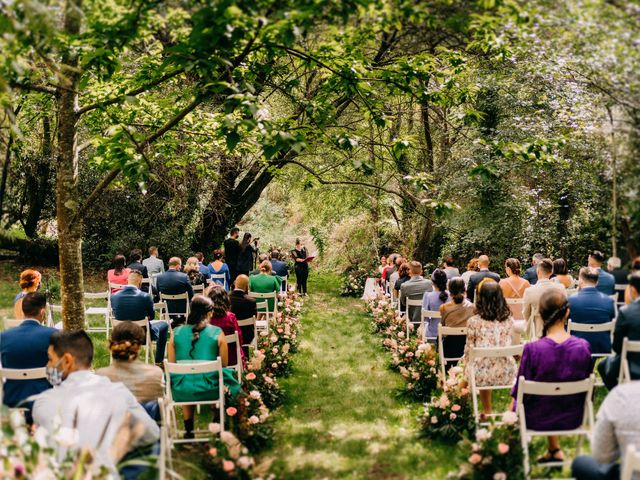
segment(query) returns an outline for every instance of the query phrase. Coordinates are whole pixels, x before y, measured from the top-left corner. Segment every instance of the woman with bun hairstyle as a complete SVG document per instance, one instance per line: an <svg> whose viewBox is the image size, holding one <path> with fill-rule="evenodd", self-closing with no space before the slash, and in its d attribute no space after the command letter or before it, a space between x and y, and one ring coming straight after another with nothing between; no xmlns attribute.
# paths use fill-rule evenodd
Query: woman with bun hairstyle
<svg viewBox="0 0 640 480"><path fill-rule="evenodd" d="M14 318L20 320L25 318L22 309L22 302L24 297L29 293L35 292L39 289L41 282L41 273L35 270L29 269L21 271L19 283L21 290L16 296L13 303L14 307Z"/></svg>
<svg viewBox="0 0 640 480"><path fill-rule="evenodd" d="M223 331L218 327L208 324L211 320L214 306L210 298L200 295L196 295L191 302L190 311L186 324L175 329L169 343L168 356L170 362L189 363L208 361L215 361L219 356L225 368L228 364L228 348ZM180 402L218 400L218 376L217 372L198 374L171 374L171 384L173 399ZM229 390L230 394L235 397L241 390L233 369L224 368L223 372L225 385ZM184 405L183 414L185 430L185 438L193 438L194 416L194 409L192 405Z"/></svg>

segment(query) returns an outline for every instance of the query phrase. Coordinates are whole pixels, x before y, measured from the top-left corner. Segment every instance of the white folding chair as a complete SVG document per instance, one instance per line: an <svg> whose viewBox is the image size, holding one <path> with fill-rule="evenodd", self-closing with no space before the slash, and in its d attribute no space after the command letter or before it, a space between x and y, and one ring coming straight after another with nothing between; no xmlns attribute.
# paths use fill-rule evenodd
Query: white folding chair
<svg viewBox="0 0 640 480"><path fill-rule="evenodd" d="M104 300L106 305L102 307L89 307L85 309L85 330L88 332L95 332L104 333L108 337L110 326L110 289L102 292L85 292L84 295L85 300ZM92 326L88 319L92 316L102 317L104 321L104 327Z"/></svg>
<svg viewBox="0 0 640 480"><path fill-rule="evenodd" d="M447 327L440 324L438 326L438 351L443 379L446 379L446 363L449 361L459 361L464 357L445 357L443 343L443 338L446 336L467 336L467 327Z"/></svg>
<svg viewBox="0 0 640 480"><path fill-rule="evenodd" d="M253 327L254 333L252 342L248 344L243 344L242 347L249 347L253 346L255 349L257 345L257 322L256 317L252 317L244 320L239 320L237 321L240 328L245 327Z"/></svg>
<svg viewBox="0 0 640 480"><path fill-rule="evenodd" d="M623 341L623 345L620 357L620 369L619 373L618 384L626 383L632 380L630 371L630 367L628 357L628 353L636 353L640 354L640 341L632 341L625 337Z"/></svg>
<svg viewBox="0 0 640 480"><path fill-rule="evenodd" d="M499 390L504 389L511 390L514 384L497 385L478 387L476 381L475 361L484 358L504 358L516 356L522 356L524 345L512 345L514 346L489 348L479 347L475 347L470 350L468 367L470 387L471 392L474 416L475 420L477 426L490 424L492 422L480 422L481 417L478 406L478 399L479 391L484 390ZM489 414L485 414L485 417L491 418L501 417L502 414L493 413Z"/></svg>
<svg viewBox="0 0 640 480"><path fill-rule="evenodd" d="M173 317L177 317L184 316L185 318L189 316L190 308L190 303L189 296L187 292L180 294L173 295L167 294L160 292L160 301L163 302L167 305L167 310L169 318ZM168 312L168 301L184 301L185 306L184 310L176 312Z"/></svg>
<svg viewBox="0 0 640 480"><path fill-rule="evenodd" d="M153 295L152 284L151 278L143 278L142 277L140 290L145 291L146 291L151 295Z"/></svg>
<svg viewBox="0 0 640 480"><path fill-rule="evenodd" d="M423 342L429 340L436 341L437 337L426 337L427 327L427 320L430 319L432 320L435 319L441 320L441 315L439 310L434 311L432 310L422 310L422 320L421 324L422 332L422 336Z"/></svg>
<svg viewBox="0 0 640 480"><path fill-rule="evenodd" d="M19 326L24 320L25 319L4 319L3 322L4 328L5 330Z"/></svg>
<svg viewBox="0 0 640 480"><path fill-rule="evenodd" d="M567 329L568 333L577 332L595 333L602 332L608 332L611 339L615 328L615 320L608 322L597 324L588 324L575 322L569 319ZM591 355L594 360L594 367L597 359L607 357L614 355L614 352L611 351L607 353L592 353ZM598 378L594 386L598 387L605 386L602 380Z"/></svg>
<svg viewBox="0 0 640 480"><path fill-rule="evenodd" d="M248 291L248 296L257 300L258 301L265 301L266 299L267 305L267 311L273 315L277 315L278 311L278 292L261 293ZM268 308L269 299L273 299L273 309ZM259 313L264 313L262 312L258 309Z"/></svg>
<svg viewBox="0 0 640 480"><path fill-rule="evenodd" d="M607 296L613 300L614 308L614 312L615 312L614 316L614 320L617 319L619 311L618 308L618 303L617 301L618 295L619 294L615 293Z"/></svg>
<svg viewBox="0 0 640 480"><path fill-rule="evenodd" d="M226 274L212 274L210 275L209 284L212 285L217 285L222 286L226 289L228 289L227 281L226 278Z"/></svg>
<svg viewBox="0 0 640 480"><path fill-rule="evenodd" d="M566 293L567 297L569 297L578 293L579 289L577 288L568 288L570 289L566 289Z"/></svg>
<svg viewBox="0 0 640 480"><path fill-rule="evenodd" d="M108 288L109 294L113 294L123 289L128 285L126 284L121 284L109 282L108 284Z"/></svg>
<svg viewBox="0 0 640 480"><path fill-rule="evenodd" d="M48 304L47 323L48 326L53 327L55 324L54 318L54 314L57 313L61 314L62 312L62 306L60 305Z"/></svg>
<svg viewBox="0 0 640 480"><path fill-rule="evenodd" d="M630 480L634 477L634 473L640 474L640 451L636 450L635 445L628 445L627 450L625 456L623 460L623 469L619 480Z"/></svg>
<svg viewBox="0 0 640 480"><path fill-rule="evenodd" d="M207 442L210 438L210 434L209 430L194 430L194 438L190 439L182 438L185 431L178 429L178 422L176 412L176 408L185 405L189 405L198 407L202 405L209 405L219 410L219 415L221 431L224 431L224 420L225 416L224 403L224 392L223 369L221 358L219 357L214 361L192 362L186 363L171 363L166 360L164 362L164 368L166 380L165 385L165 408L167 432L167 447L170 452L173 449L174 445L179 444L197 442ZM178 402L173 399L171 385L171 374L192 375L200 374L211 373L217 374L218 378L218 400L194 401Z"/></svg>
<svg viewBox="0 0 640 480"><path fill-rule="evenodd" d="M46 367L39 367L41 368L23 369L0 368L0 406L3 401L3 394L4 382L7 380L17 380L15 381L25 380L46 379Z"/></svg>
<svg viewBox="0 0 640 480"><path fill-rule="evenodd" d="M618 307L623 306L625 305L624 300L624 293L625 293L628 286L627 284L615 284L614 288L615 288L616 293L617 291L618 293L616 300L616 304ZM617 298L619 298L619 293L622 292L622 296L623 300L618 302Z"/></svg>
<svg viewBox="0 0 640 480"><path fill-rule="evenodd" d="M410 314L410 308L418 308L422 309L422 303L423 303L422 299L413 299L405 298L405 306L404 313L406 325L406 334L408 339L410 335L410 328L412 321ZM422 323L422 316L421 321Z"/></svg>
<svg viewBox="0 0 640 480"><path fill-rule="evenodd" d="M529 446L535 436L578 436L578 441L576 447L576 455L579 455L583 439L591 434L594 425L592 397L595 379L593 374L588 379L572 382L539 382L525 380L524 376L520 376L518 382L517 407L520 424L520 433L524 456L524 462L525 477L530 479L531 469ZM569 430L539 431L528 429L526 422L526 412L523 400L525 395L550 396L562 396L580 394L585 394L583 419L582 423L577 429ZM545 467L570 465L571 461L563 461L544 463Z"/></svg>
<svg viewBox="0 0 640 480"><path fill-rule="evenodd" d="M168 308L166 302L163 301L161 302L154 303L154 310L158 312L158 319L166 322L170 324L170 318L168 312Z"/></svg>
<svg viewBox="0 0 640 480"><path fill-rule="evenodd" d="M232 368L237 371L238 382L241 383L242 373L243 370L241 352L241 348L237 333L229 335L224 335L229 349L236 349L236 364L228 364L227 367ZM233 346L229 345L233 343Z"/></svg>
<svg viewBox="0 0 640 480"><path fill-rule="evenodd" d="M258 313L259 319L256 320L256 326L257 330L263 331L263 330L269 333L270 329L270 324L271 314L270 314L267 301L263 301L259 302L256 302L256 306Z"/></svg>
<svg viewBox="0 0 640 480"><path fill-rule="evenodd" d="M141 320L119 320L113 319L112 321L114 329L120 324L126 322L130 322L139 326L145 330L145 363L149 363L150 354L152 349L152 344L150 332L151 328L150 327L149 320L145 318Z"/></svg>
<svg viewBox="0 0 640 480"><path fill-rule="evenodd" d="M193 285L192 288L194 295L202 295L204 294L205 286L204 284L201 284L197 285Z"/></svg>

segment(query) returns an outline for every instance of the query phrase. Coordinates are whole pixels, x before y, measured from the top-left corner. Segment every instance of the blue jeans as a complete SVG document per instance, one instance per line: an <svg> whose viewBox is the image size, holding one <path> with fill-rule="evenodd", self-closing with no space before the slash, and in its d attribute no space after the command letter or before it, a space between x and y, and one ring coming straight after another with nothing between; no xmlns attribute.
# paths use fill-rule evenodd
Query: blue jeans
<svg viewBox="0 0 640 480"><path fill-rule="evenodd" d="M572 476L578 480L618 480L620 476L620 469L618 464L599 464L592 456L579 456L573 460L571 470L572 468Z"/></svg>
<svg viewBox="0 0 640 480"><path fill-rule="evenodd" d="M168 338L169 324L161 320L149 321L151 329L150 334L152 340L156 341L155 363L162 363L164 359L164 355L167 341Z"/></svg>

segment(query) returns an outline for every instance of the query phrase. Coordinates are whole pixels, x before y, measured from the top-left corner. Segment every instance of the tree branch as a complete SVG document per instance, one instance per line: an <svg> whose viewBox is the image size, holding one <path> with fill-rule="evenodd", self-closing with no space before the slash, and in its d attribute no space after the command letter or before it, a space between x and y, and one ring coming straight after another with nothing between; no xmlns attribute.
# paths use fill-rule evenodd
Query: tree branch
<svg viewBox="0 0 640 480"><path fill-rule="evenodd" d="M44 85L27 84L18 82L10 82L10 87L15 88L26 91L45 93L52 95L56 95L56 88Z"/></svg>

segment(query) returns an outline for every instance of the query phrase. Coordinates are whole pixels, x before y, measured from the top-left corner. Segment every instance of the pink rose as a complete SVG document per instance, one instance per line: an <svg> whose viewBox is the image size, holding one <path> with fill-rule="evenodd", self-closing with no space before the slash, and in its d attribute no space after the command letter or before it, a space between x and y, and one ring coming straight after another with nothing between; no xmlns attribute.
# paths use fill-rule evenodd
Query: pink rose
<svg viewBox="0 0 640 480"><path fill-rule="evenodd" d="M508 453L510 448L508 444L503 443L499 443L498 446L498 452L503 455L507 453Z"/></svg>
<svg viewBox="0 0 640 480"><path fill-rule="evenodd" d="M224 472L231 472L235 469L235 465L233 461L228 460L224 460L222 464Z"/></svg>
<svg viewBox="0 0 640 480"><path fill-rule="evenodd" d="M246 379L250 381L255 380L256 376L255 374L251 372L246 375Z"/></svg>
<svg viewBox="0 0 640 480"><path fill-rule="evenodd" d="M476 453L474 453L469 457L468 461L473 465L476 465L480 463L482 460L482 456Z"/></svg>
<svg viewBox="0 0 640 480"><path fill-rule="evenodd" d="M209 451L210 456L215 457L218 455L218 450L215 448L210 448Z"/></svg>
<svg viewBox="0 0 640 480"><path fill-rule="evenodd" d="M451 408L452 412L457 412L461 410L461 406L457 404L454 404Z"/></svg>
<svg viewBox="0 0 640 480"><path fill-rule="evenodd" d="M237 409L234 407L228 407L226 410L227 415L230 416L235 416L237 413Z"/></svg>

